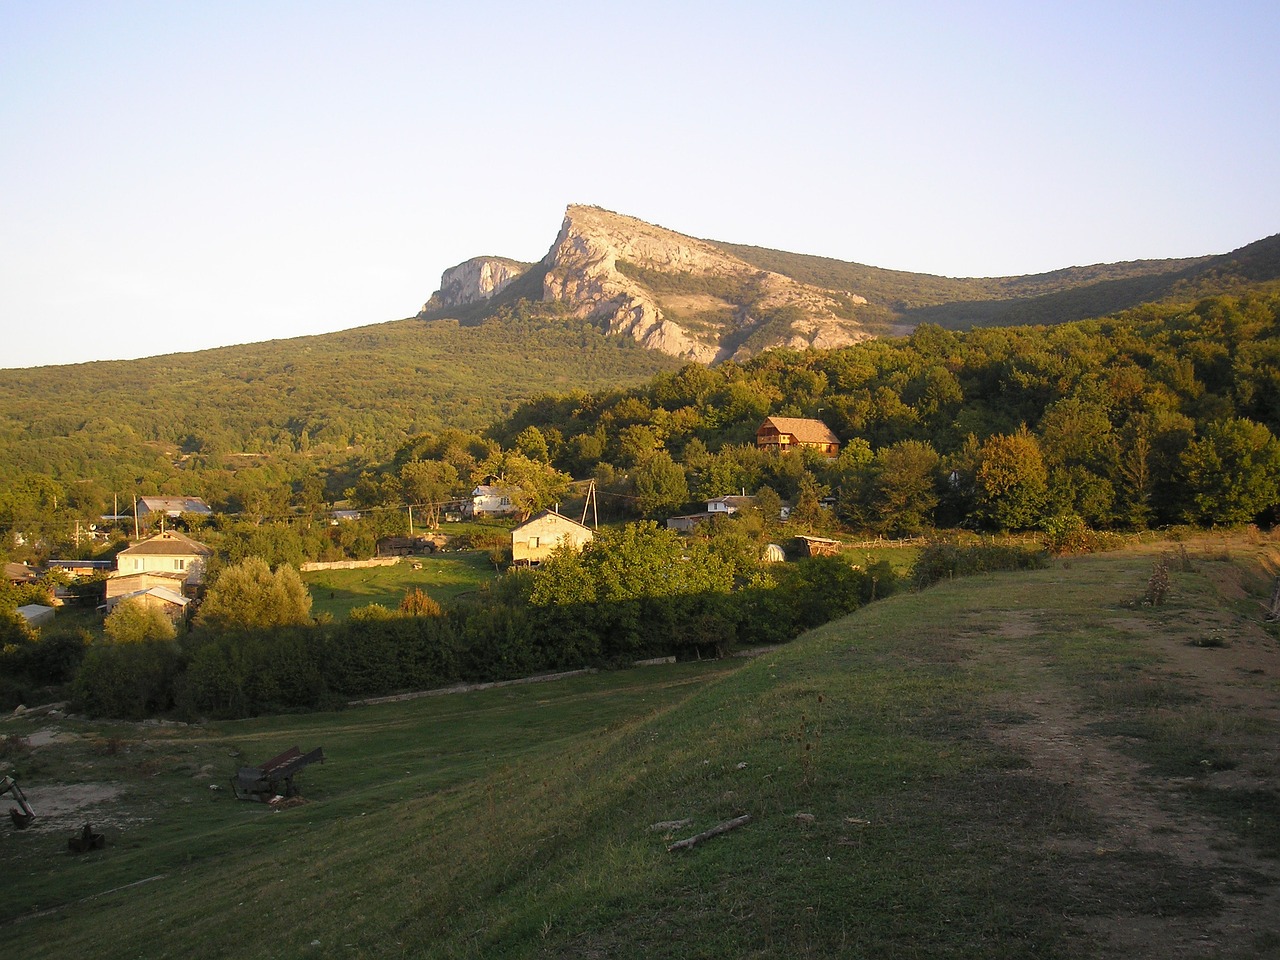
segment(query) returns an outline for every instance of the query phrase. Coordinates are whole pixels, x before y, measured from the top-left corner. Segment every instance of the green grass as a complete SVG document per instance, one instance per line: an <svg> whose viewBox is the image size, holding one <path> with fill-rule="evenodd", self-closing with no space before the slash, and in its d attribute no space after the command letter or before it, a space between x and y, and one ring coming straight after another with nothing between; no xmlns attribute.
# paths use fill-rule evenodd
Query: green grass
<svg viewBox="0 0 1280 960"><path fill-rule="evenodd" d="M302 577L313 597L312 615L327 613L338 619L346 618L353 608L376 603L395 610L408 589L419 588L440 603L453 601L472 593L497 575L486 551L461 551L405 559L395 565L347 570L329 570L304 573ZM420 564L420 569L414 569L414 563Z"/></svg>
<svg viewBox="0 0 1280 960"><path fill-rule="evenodd" d="M1196 627L1198 572L1175 574L1170 610L1135 607L1150 567L1150 548L1073 559L1069 567L956 579L918 594L898 594L749 663L676 665L323 714L271 718L201 727L63 725L84 738L10 758L26 785L114 780L129 791L118 809L146 819L108 831L108 849L84 859L62 854L63 835L6 833L0 841L0 870L9 881L0 920L13 955L28 957L671 957L1068 957L1097 954L1096 924L1217 917L1240 884L1266 883L1147 848L1103 849L1104 817L1077 782L1038 769L1010 740L991 731L1031 726L1047 697L1068 698L1083 710L1077 738L1111 738L1086 723L1166 724L1162 735L1191 752L1219 749L1249 769L1275 740L1274 722L1224 718L1179 674L1165 669L1162 649ZM1208 775L1169 786L1160 801L1221 824L1223 842L1269 852L1280 815L1273 790L1217 787ZM306 805L278 812L230 799L191 774L211 762L221 776L293 744L324 747L330 760L302 775ZM682 853L667 853L668 843L744 813L752 823ZM40 729L40 720L7 720L4 732ZM686 819L688 827L654 832L651 824ZM1257 942L1280 932L1258 917Z"/></svg>

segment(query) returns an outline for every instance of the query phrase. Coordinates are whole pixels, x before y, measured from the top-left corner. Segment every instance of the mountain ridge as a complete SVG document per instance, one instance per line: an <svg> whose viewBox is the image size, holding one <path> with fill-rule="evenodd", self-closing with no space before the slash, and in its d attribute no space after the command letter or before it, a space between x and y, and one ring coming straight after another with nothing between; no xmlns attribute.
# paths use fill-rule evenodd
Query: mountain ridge
<svg viewBox="0 0 1280 960"><path fill-rule="evenodd" d="M709 364L746 359L770 348L837 347L884 334L905 334L923 322L960 330L976 326L1057 323L1118 312L1148 302L1186 300L1280 283L1280 233L1222 255L1070 266L1039 274L988 278L948 278L693 237L598 207L571 204L547 256L493 291L474 289L462 298L445 290L474 259L444 272L441 288L417 316L428 321L448 318L475 322L522 299L555 307L606 331L683 360ZM504 268L514 262L503 258L477 258Z"/></svg>

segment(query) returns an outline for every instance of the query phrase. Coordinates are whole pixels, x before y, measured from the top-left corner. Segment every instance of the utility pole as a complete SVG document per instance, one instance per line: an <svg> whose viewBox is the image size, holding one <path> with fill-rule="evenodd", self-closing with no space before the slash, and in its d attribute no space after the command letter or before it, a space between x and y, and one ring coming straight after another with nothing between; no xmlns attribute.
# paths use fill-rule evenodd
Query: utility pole
<svg viewBox="0 0 1280 960"><path fill-rule="evenodd" d="M408 514L408 534L411 539L414 535L413 526L413 512L412 514L413 504L407 504Z"/></svg>
<svg viewBox="0 0 1280 960"><path fill-rule="evenodd" d="M593 517L593 528L598 529L598 513L596 505L596 488L595 481L593 478L589 484L588 494L584 503L584 508L581 523L585 526L588 509L590 507Z"/></svg>
<svg viewBox="0 0 1280 960"><path fill-rule="evenodd" d="M138 516L137 498L135 494L133 501L133 509L135 533L135 540L140 539Z"/></svg>

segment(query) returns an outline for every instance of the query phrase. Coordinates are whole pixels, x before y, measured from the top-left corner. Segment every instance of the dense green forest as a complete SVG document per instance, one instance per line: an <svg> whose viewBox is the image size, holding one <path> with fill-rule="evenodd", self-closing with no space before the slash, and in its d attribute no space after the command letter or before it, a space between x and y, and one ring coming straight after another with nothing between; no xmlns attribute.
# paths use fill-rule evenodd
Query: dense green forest
<svg viewBox="0 0 1280 960"><path fill-rule="evenodd" d="M535 318L525 307L505 311L480 326L406 320L332 334L136 360L0 371L0 530L10 533L38 514L64 538L77 519L87 524L117 508L126 513L134 495L169 493L203 497L222 511L280 512L290 504L314 503L333 502L367 464L386 461L409 436L447 429L478 431L534 392L635 383L677 365L674 360L540 307Z"/></svg>
<svg viewBox="0 0 1280 960"><path fill-rule="evenodd" d="M764 564L765 546L808 533L906 535L965 527L980 532L1031 531L1049 551L1089 550L1118 532L1179 523L1201 525L1275 523L1280 494L1280 295L1260 293L1177 305L1150 305L1093 321L955 332L925 324L907 338L870 341L835 350L771 351L745 363L671 368L631 386L548 392L516 404L482 430L443 425L429 413L401 421L379 408L399 428L365 447L321 437L307 449L279 438L255 456L200 447L174 463L163 456L164 431L189 429L192 421L153 419L156 472L124 480L211 494L220 515L178 520L215 548L207 610L268 612L266 619L222 623L198 615L195 632L177 644L140 616L111 623L106 643L60 628L38 643L12 610L28 594L7 588L0 600L5 643L5 699L74 679L76 701L99 713L131 717L166 711L229 715L318 706L402 688L663 655L717 655L736 643L778 643L893 589L890 569L855 570L844 560ZM438 523L441 507L484 477L506 488L524 516L557 503L577 512L589 487L606 528L582 554L559 555L537 571L511 574L466 603L443 609L407 595L401 611L367 608L339 623L315 622L293 568L305 560L370 556L380 537L403 533L408 506ZM71 543L71 521L92 502L67 475L20 465L0 496L0 521L12 558L71 552L100 555L124 544ZM820 418L843 443L839 457L759 451L753 437L764 416ZM753 507L683 538L649 521L700 509L705 499L739 491L756 495ZM987 546L975 561L937 543L920 562L917 580L950 575L965 564L1021 566L1035 559ZM121 471L109 449L76 446L97 433L80 429L60 438L86 470ZM335 490L365 513L359 522L331 525L324 516ZM509 538L496 529L469 535L500 564ZM288 408L282 370L260 395L267 410ZM596 336L567 322L551 329L590 348ZM216 593L256 577L263 582L226 603ZM506 332L532 322L513 309L498 324ZM292 598L292 611L273 619L281 598Z"/></svg>
<svg viewBox="0 0 1280 960"><path fill-rule="evenodd" d="M989 529L1038 529L1057 518L1075 518L1095 528L1135 528L1164 523L1239 523L1273 516L1280 477L1280 340L1278 295L1208 298L1192 306L1148 306L1103 319L1050 326L981 329L960 333L925 324L905 339L882 339L832 351L773 351L743 364L684 368L628 390L536 397L489 431L503 445L545 453L553 465L578 477L593 473L603 490L629 495L641 512L675 511L697 499L764 487L800 507L833 496L839 518L854 528L899 533L959 524ZM840 459L770 457L754 450L754 430L769 413L822 419L845 443Z"/></svg>
<svg viewBox="0 0 1280 960"><path fill-rule="evenodd" d="M516 314L472 328L390 326L351 333L353 343L382 335L433 344L437 351L505 341L505 377L541 369L557 388L517 404L515 390L462 405L467 364L440 364L442 373L388 369L357 348L340 362L336 354L282 365L278 345L253 373L209 372L186 406L166 407L173 383L191 371L172 366L165 387L142 384L162 366L91 365L135 378L117 385L122 405L109 411L80 397L93 416L71 417L72 399L20 396L15 376L4 403L31 416L27 434L17 413L8 415L0 525L15 556L13 533L27 541L26 555L67 551L77 518L86 524L111 505L111 495L162 491L206 496L222 514L214 528L239 529L237 554L251 541L275 562L359 554L378 536L402 529L405 505L437 507L489 475L520 491L524 513L579 495L570 481L593 479L606 518L658 518L696 507L705 498L746 490L793 505L797 525L899 534L957 525L994 530L1040 529L1065 522L1105 529L1132 529L1168 523L1236 523L1272 519L1277 502L1277 434L1280 430L1280 344L1276 294L1208 298L1192 305L1151 305L1102 319L1055 325L951 331L925 324L908 338L878 340L828 351L771 351L746 363L674 368L662 357L609 342L569 320L543 327ZM769 413L822 419L844 444L839 459L768 456L754 449L754 430ZM340 497L383 518L362 534L316 531L296 519L312 517ZM638 380L644 365L670 368L636 385L564 390L564 369L549 365L556 352L580 356L598 380ZM369 398L335 408L322 380L344 383L342 396ZM204 391L218 379L235 382L217 406ZM482 428L484 409L506 414ZM458 417L447 416L451 396L459 399Z"/></svg>

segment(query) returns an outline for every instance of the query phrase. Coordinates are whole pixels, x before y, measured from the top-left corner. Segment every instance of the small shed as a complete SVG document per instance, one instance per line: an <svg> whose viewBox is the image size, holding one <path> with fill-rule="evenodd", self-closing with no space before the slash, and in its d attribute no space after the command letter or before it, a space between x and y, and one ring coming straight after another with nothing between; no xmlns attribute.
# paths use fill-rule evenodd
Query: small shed
<svg viewBox="0 0 1280 960"><path fill-rule="evenodd" d="M694 514L671 517L666 520L666 528L680 532L690 532L701 523L708 522L712 516L708 511Z"/></svg>
<svg viewBox="0 0 1280 960"><path fill-rule="evenodd" d="M118 604L125 600L136 600L146 608L160 610L175 623L181 622L192 601L174 590L161 586L152 587L109 598L106 602L108 612L113 611Z"/></svg>
<svg viewBox="0 0 1280 960"><path fill-rule="evenodd" d="M594 538L593 530L555 511L546 510L540 513L514 528L512 532L512 563L533 565L549 558L554 550L563 545L570 545L578 552Z"/></svg>
<svg viewBox="0 0 1280 960"><path fill-rule="evenodd" d="M40 604L27 604L17 607L17 611L24 619L29 626L36 627L51 622L55 616L55 608Z"/></svg>

